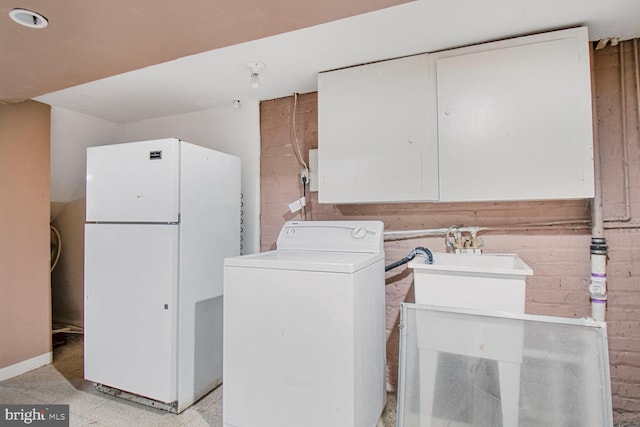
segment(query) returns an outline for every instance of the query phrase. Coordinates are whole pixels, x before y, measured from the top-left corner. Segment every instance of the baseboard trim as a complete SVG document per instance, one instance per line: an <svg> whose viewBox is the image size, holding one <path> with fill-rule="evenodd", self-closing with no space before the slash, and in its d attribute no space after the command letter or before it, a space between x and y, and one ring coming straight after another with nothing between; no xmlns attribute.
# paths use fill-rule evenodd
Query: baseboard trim
<svg viewBox="0 0 640 427"><path fill-rule="evenodd" d="M48 352L41 355L32 358L0 369L0 382L14 377L30 371L45 365L52 363L52 352Z"/></svg>

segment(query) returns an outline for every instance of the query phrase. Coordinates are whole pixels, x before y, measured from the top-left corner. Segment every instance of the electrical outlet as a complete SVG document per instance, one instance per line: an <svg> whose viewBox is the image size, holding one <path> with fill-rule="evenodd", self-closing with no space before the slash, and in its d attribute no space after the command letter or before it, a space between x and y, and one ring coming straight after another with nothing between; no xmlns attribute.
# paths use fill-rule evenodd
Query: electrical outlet
<svg viewBox="0 0 640 427"><path fill-rule="evenodd" d="M300 174L300 178L302 183L305 184L305 183L308 184L309 182L309 170L306 168L302 168Z"/></svg>

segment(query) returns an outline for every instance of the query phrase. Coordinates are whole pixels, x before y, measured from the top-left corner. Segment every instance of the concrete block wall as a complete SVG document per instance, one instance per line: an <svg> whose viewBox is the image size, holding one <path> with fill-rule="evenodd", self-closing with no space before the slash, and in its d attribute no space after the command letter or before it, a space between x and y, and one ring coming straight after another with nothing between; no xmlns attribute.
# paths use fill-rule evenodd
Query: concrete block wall
<svg viewBox="0 0 640 427"><path fill-rule="evenodd" d="M317 204L317 193L307 193L306 220L379 219L385 222L385 230L399 230L447 227L451 225L486 226L490 229L480 233L486 252L516 252L535 272L527 281L526 313L570 317L586 317L591 314L588 289L590 274L590 200L486 203L429 203L338 205ZM624 189L626 181L632 190L640 185L640 140L638 136L637 67L634 57L637 41L630 41L593 53L597 124L602 162L602 175L609 256L608 273L609 301L607 313L614 414L616 422L640 422L640 285L635 277L640 277L640 197ZM273 100L261 103L261 251L273 249L279 231L286 220L304 219L302 213L290 214L288 204L301 196L300 166L296 153L296 136L303 159L308 162L308 149L317 148L317 93ZM413 276L406 266L388 272L386 277L388 386L393 389L397 383L399 305L404 301L413 301ZM423 246L435 251L446 251L442 236L385 242L386 263L400 259L416 246ZM294 102L296 106L295 135L293 125Z"/></svg>

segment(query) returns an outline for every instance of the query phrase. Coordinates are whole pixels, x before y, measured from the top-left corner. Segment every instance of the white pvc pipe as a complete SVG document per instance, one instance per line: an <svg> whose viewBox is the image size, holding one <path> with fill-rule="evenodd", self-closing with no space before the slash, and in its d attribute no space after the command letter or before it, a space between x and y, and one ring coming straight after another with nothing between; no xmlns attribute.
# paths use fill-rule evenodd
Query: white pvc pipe
<svg viewBox="0 0 640 427"><path fill-rule="evenodd" d="M453 229L460 232L476 232L489 229L486 227L458 227L455 226L447 228L425 229L390 231L385 231L383 234L385 241L400 240L421 237L448 236L446 235Z"/></svg>
<svg viewBox="0 0 640 427"><path fill-rule="evenodd" d="M605 321L605 316L607 297L607 283L606 273L607 251L606 240L603 238L592 238L591 253L591 281L589 286L589 290L591 295L591 304L592 318L597 321Z"/></svg>
<svg viewBox="0 0 640 427"><path fill-rule="evenodd" d="M593 147L594 169L594 197L591 203L591 215L592 237L600 237L604 238L604 220L602 190L601 167L601 161L599 136L597 112L596 104L595 69L593 65L594 55L592 46L591 50L592 54L591 80L593 85L592 92L592 99Z"/></svg>
<svg viewBox="0 0 640 427"><path fill-rule="evenodd" d="M604 222L602 190L600 149L595 94L595 86L592 91L594 152L594 179L595 177L594 196L591 206L592 233L591 246L591 279L589 287L591 306L591 316L594 320L605 321L606 305L607 298L606 279L606 270L607 252L608 250L604 233ZM592 81L595 85L595 73L593 65L592 68ZM619 49L623 49L622 43ZM622 56L622 64L624 64L624 60ZM625 147L626 149L626 141L624 141Z"/></svg>
<svg viewBox="0 0 640 427"><path fill-rule="evenodd" d="M398 240L414 238L418 237L441 236L445 236L448 230L447 228L440 228L436 229L424 229L412 230L390 231L384 231L383 235L385 241Z"/></svg>

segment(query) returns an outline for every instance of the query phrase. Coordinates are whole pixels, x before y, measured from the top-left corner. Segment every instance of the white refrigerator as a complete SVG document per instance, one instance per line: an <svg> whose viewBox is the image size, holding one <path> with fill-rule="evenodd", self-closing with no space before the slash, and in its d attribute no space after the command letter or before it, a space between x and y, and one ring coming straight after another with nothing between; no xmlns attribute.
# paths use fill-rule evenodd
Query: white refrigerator
<svg viewBox="0 0 640 427"><path fill-rule="evenodd" d="M87 188L86 192L84 321L85 335L84 371L86 379L95 383L99 390L178 413L222 383L223 258L240 254L240 158L170 138L87 148Z"/></svg>

